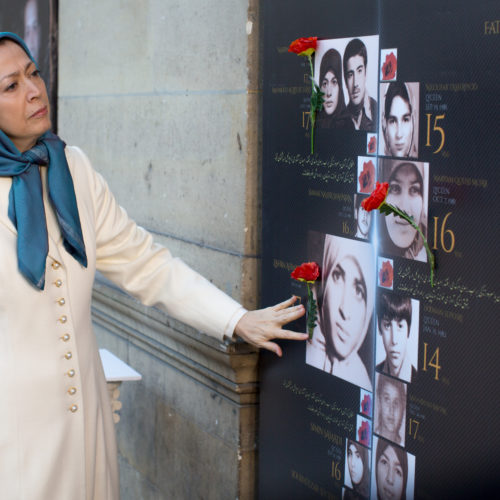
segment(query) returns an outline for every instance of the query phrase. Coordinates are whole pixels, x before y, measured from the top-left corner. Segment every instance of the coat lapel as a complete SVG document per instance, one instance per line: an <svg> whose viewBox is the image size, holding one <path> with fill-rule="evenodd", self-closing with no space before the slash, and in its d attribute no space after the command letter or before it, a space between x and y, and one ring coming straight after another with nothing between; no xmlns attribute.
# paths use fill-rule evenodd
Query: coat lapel
<svg viewBox="0 0 500 500"><path fill-rule="evenodd" d="M49 246L48 255L53 259L57 260L59 253L55 247L61 243L62 238L56 218L56 217L50 203L46 198L46 190L44 190L44 202L46 215L48 234ZM15 227L8 216L9 194L13 180L9 177L0 177L0 225L2 225L14 234L17 235L17 231ZM42 178L45 185L45 175L42 173Z"/></svg>

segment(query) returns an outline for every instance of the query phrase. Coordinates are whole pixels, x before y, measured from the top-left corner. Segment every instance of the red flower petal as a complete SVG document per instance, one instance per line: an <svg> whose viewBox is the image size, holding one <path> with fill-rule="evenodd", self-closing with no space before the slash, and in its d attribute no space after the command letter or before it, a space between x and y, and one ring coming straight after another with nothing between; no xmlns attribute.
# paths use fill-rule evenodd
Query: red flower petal
<svg viewBox="0 0 500 500"><path fill-rule="evenodd" d="M292 271L291 276L293 279L306 281L313 282L319 278L320 272L319 265L315 262L306 262L297 267Z"/></svg>
<svg viewBox="0 0 500 500"><path fill-rule="evenodd" d="M309 37L305 38L303 37L295 40L290 44L288 51L295 53L299 55L310 55L316 50L317 46L317 37Z"/></svg>
<svg viewBox="0 0 500 500"><path fill-rule="evenodd" d="M364 210L369 211L379 208L385 200L388 192L389 186L388 182L381 183L377 182L375 189L370 195L370 196L362 201L361 204Z"/></svg>

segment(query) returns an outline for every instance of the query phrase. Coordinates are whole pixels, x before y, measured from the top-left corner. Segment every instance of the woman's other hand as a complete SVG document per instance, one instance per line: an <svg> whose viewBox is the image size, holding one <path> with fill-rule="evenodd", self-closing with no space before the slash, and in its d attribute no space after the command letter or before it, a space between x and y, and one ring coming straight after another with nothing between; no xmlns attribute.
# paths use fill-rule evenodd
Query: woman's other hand
<svg viewBox="0 0 500 500"><path fill-rule="evenodd" d="M294 295L293 297L283 302L271 307L247 312L239 321L235 328L235 333L248 343L258 347L267 349L275 353L280 357L282 356L282 351L279 345L273 342L272 339L304 340L308 339L308 335L304 333L299 333L282 329L282 326L303 316L305 312L305 307L301 304L293 306L297 299Z"/></svg>

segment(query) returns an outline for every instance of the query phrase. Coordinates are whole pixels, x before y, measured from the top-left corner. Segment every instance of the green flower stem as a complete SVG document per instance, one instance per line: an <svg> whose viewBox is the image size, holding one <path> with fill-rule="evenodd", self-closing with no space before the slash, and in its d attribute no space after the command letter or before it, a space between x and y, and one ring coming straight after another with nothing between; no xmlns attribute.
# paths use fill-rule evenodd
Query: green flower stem
<svg viewBox="0 0 500 500"><path fill-rule="evenodd" d="M315 284L312 282L306 281L308 299L306 308L307 314L307 331L310 339L312 339L313 333L316 326L317 314L317 305L313 295L312 288L310 287L310 283Z"/></svg>
<svg viewBox="0 0 500 500"><path fill-rule="evenodd" d="M426 239L419 226L412 217L405 212L401 210L397 207L393 205L389 204L384 201L379 207L379 211L384 214L387 215L391 213L398 216L402 218L411 224L416 230L419 234L422 239L428 257L430 268L430 278L431 286L434 287L434 271L435 263L434 256L431 252Z"/></svg>
<svg viewBox="0 0 500 500"><path fill-rule="evenodd" d="M311 101L310 111L311 131L311 154L315 153L314 152L314 134L315 122L316 110ZM314 84L314 73L312 59L311 55L307 55L310 67L312 92L314 94L316 91Z"/></svg>

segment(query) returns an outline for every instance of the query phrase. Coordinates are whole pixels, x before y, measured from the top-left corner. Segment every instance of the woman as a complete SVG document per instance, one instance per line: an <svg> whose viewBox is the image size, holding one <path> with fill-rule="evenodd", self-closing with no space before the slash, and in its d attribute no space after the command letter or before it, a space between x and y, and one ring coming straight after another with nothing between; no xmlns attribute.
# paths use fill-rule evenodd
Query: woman
<svg viewBox="0 0 500 500"><path fill-rule="evenodd" d="M344 500L348 499L363 498L368 498L369 494L369 483L370 477L368 449L356 442L349 439L347 441L347 464L352 486L352 490L346 490L344 496Z"/></svg>
<svg viewBox="0 0 500 500"><path fill-rule="evenodd" d="M307 335L281 330L281 326L303 314L303 307L291 307L294 297L272 308L249 312L169 253L167 249L153 243L151 235L135 224L117 204L102 177L93 170L87 158L78 148L67 146L50 131L50 108L45 85L26 45L16 34L2 32L0 36L0 253L0 409L0 480L2 498L40 500L111 500L119 497L117 457L113 421L103 372L91 323L90 311L92 286L96 269L147 305L155 305L193 326L221 339L234 333L253 344L281 354L281 348L270 340L274 337L306 339Z"/></svg>
<svg viewBox="0 0 500 500"><path fill-rule="evenodd" d="M406 402L406 391L405 384L399 380L391 378L381 374L377 374L376 403L375 425L374 432L402 446L404 445L404 422Z"/></svg>
<svg viewBox="0 0 500 500"><path fill-rule="evenodd" d="M402 449L389 443L383 439L379 439L377 443L375 463L375 471L377 498L379 500L406 500L406 491L408 479L408 460L406 452Z"/></svg>
<svg viewBox="0 0 500 500"><path fill-rule="evenodd" d="M374 302L374 287L373 258L371 246L366 243L334 236L326 235L324 246L321 288L318 298L319 317L312 341L306 347L306 362L331 374L371 391L372 385L365 363L372 361L371 340L367 339L364 364L360 356L359 352L371 327Z"/></svg>
<svg viewBox="0 0 500 500"><path fill-rule="evenodd" d="M324 100L323 107L318 114L318 126L321 128L344 128L349 125L350 120L346 119L345 111L346 107L343 93L342 80L342 64L341 57L337 50L332 48L325 52L320 63L319 78L319 86L324 95Z"/></svg>
<svg viewBox="0 0 500 500"><path fill-rule="evenodd" d="M382 116L382 128L385 145L385 155L390 156L406 158L417 158L417 152L416 141L417 131L415 113L416 106L413 106L408 84L400 82L389 82L385 96L384 112Z"/></svg>
<svg viewBox="0 0 500 500"><path fill-rule="evenodd" d="M425 237L427 233L427 213L424 201L426 197L425 186L424 164L417 162L390 160L382 160L382 182L389 182L389 191L386 201L409 214L417 223ZM380 228L380 237L383 253L394 255L425 262L427 257L422 238L414 227L400 217L391 215L382 217Z"/></svg>

